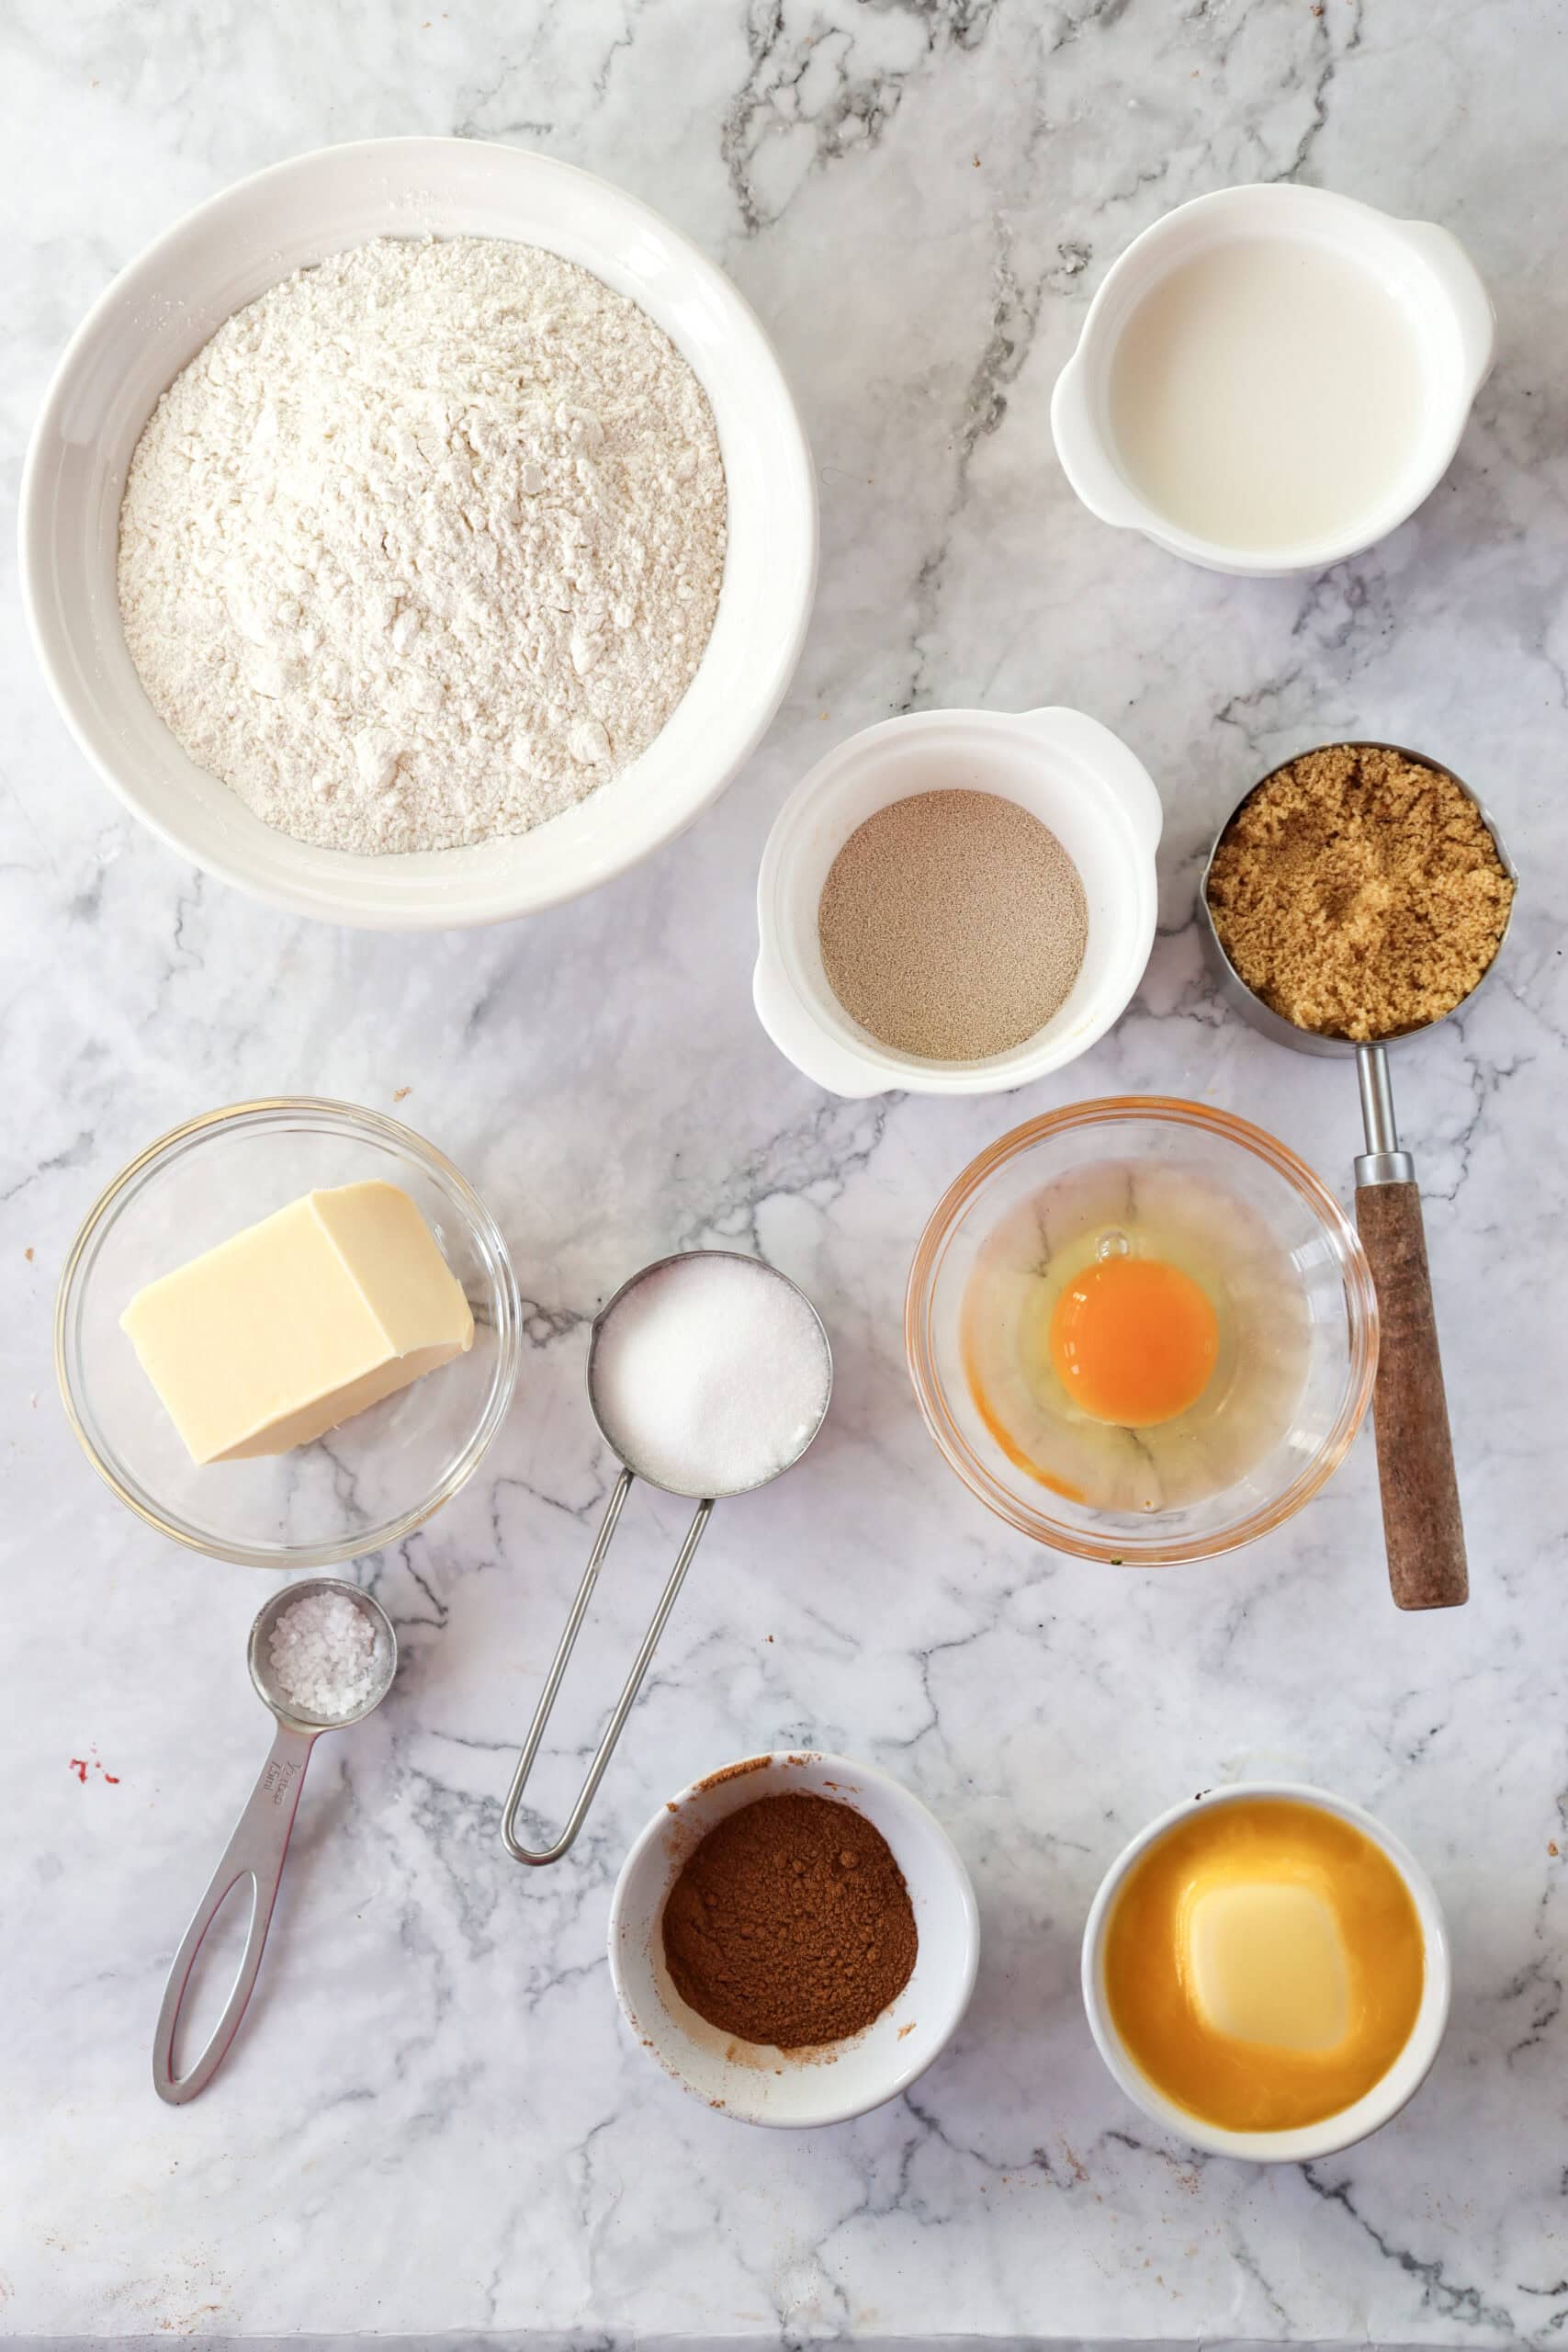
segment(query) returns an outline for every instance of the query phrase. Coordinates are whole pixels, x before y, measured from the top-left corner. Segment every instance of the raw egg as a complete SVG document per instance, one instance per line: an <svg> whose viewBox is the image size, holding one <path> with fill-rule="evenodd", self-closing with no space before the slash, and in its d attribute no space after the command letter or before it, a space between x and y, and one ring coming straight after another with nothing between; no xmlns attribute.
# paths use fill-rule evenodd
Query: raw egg
<svg viewBox="0 0 1568 2352"><path fill-rule="evenodd" d="M1310 1326L1301 1272L1250 1202L1191 1166L1110 1159L1084 1162L1014 1202L983 1240L965 1282L960 1334L965 1381L985 1442L1079 1510L1136 1514L1186 1509L1250 1475L1287 1438L1304 1381Z"/></svg>
<svg viewBox="0 0 1568 2352"><path fill-rule="evenodd" d="M1203 1395L1214 1372L1220 1346L1219 1320L1210 1298L1195 1279L1172 1264L1132 1255L1112 1255L1095 1260L1069 1279L1055 1300L1050 1321L1049 1350L1053 1369L1077 1407L1096 1419L1126 1428L1145 1428L1166 1422L1190 1409Z"/></svg>

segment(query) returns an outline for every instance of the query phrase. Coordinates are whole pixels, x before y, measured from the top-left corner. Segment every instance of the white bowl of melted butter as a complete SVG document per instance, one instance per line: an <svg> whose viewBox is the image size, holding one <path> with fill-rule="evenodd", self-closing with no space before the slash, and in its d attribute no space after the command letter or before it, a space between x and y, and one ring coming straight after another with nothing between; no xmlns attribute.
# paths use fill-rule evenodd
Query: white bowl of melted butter
<svg viewBox="0 0 1568 2352"><path fill-rule="evenodd" d="M1333 2154L1380 2130L1416 2094L1435 2062L1447 2027L1452 1972L1444 1917L1433 1885L1409 1849L1358 1805L1311 1786L1258 1781L1205 1792L1158 1817L1127 1845L1106 1873L1085 1927L1081 1963L1082 1996L1096 2045L1121 2090L1156 2123L1209 2153L1255 2162L1306 2162Z"/></svg>
<svg viewBox="0 0 1568 2352"><path fill-rule="evenodd" d="M1410 517L1446 472L1495 352L1495 320L1483 283L1457 239L1437 224L1399 220L1344 195L1300 186L1258 186L1222 190L1176 209L1136 239L1112 266L1092 301L1077 351L1055 388L1052 413L1055 447L1073 490L1094 514L1204 568L1251 576L1315 570L1369 547Z"/></svg>

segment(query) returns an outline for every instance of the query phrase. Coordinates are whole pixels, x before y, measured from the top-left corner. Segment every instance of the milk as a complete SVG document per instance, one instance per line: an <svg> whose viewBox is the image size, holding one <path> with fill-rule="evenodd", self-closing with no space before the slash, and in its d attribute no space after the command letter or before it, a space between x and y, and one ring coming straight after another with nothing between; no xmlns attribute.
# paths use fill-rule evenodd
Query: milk
<svg viewBox="0 0 1568 2352"><path fill-rule="evenodd" d="M1241 237L1218 243L1172 270L1134 309L1117 343L1108 381L1110 425L1117 455L1131 485L1171 524L1204 540L1251 550L1332 540L1349 534L1396 488L1416 446L1427 393L1418 331L1397 300L1371 271L1337 250L1305 241Z"/></svg>

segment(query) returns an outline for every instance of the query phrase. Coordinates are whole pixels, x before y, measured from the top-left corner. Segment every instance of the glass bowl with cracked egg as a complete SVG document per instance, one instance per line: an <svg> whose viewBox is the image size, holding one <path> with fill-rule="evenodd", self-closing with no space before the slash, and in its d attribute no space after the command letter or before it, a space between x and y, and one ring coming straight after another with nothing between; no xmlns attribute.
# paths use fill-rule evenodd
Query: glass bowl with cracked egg
<svg viewBox="0 0 1568 2352"><path fill-rule="evenodd" d="M451 1160L400 1123L367 1108L309 1098L254 1101L198 1115L147 1147L112 1181L88 1212L62 1272L55 1318L55 1366L68 1418L93 1466L128 1509L165 1537L214 1558L288 1571L329 1567L400 1542L457 1492L480 1463L505 1416L516 1381L520 1345L519 1292L504 1240L490 1212ZM476 1330L468 1351L294 1452L255 1459L194 1464L119 1321L137 1291L312 1190L381 1179L411 1196L468 1301Z"/></svg>
<svg viewBox="0 0 1568 2352"><path fill-rule="evenodd" d="M1371 1272L1353 1227L1314 1173L1282 1144L1251 1123L1197 1102L1145 1097L1095 1100L1046 1115L1008 1133L964 1170L936 1207L917 1249L906 1300L906 1348L919 1405L939 1449L972 1492L1011 1526L1058 1551L1114 1566L1158 1566L1217 1556L1282 1524L1317 1492L1344 1458L1371 1402L1377 1362L1378 1312Z"/></svg>

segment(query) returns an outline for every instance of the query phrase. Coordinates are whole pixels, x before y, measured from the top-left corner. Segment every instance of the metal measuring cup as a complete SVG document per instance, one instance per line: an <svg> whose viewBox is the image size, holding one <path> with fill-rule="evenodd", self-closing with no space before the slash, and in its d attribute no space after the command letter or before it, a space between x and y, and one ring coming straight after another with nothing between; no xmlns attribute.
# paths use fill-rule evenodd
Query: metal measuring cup
<svg viewBox="0 0 1568 2352"><path fill-rule="evenodd" d="M237 2031L257 1978L310 1754L320 1735L360 1722L381 1702L395 1678L397 1637L385 1611L370 1595L341 1579L317 1577L287 1586L265 1603L253 1623L246 1652L251 1678L258 1694L277 1719L278 1728L260 1777L172 1963L159 2015L153 2053L154 2088L165 2103L183 2104L197 2096L212 2081ZM376 1635L377 1684L370 1697L350 1715L323 1719L303 1714L283 1695L269 1657L272 1634L281 1612L305 1596L328 1592L344 1594L371 1621ZM243 1950L232 1986L203 2052L185 2074L174 2073L174 2046L178 2019L198 1951L231 1892L247 1876L252 1883L251 1911Z"/></svg>
<svg viewBox="0 0 1568 2352"><path fill-rule="evenodd" d="M1399 1145L1386 1048L1439 1025L1438 1020L1387 1038L1362 1044L1300 1028L1267 1005L1242 979L1225 952L1214 925L1207 890L1215 854L1247 798L1305 752L1297 752L1261 778L1224 820L1204 867L1198 892L1199 932L1221 996L1252 1028L1277 1043L1316 1057L1356 1057L1366 1148L1354 1160L1356 1225L1374 1277L1379 1306L1380 1347L1373 1398L1374 1430L1390 1583L1397 1606L1408 1610L1457 1606L1468 1600L1468 1566L1418 1190L1412 1156ZM1474 804L1511 880L1518 876L1488 808L1467 785L1451 778ZM1359 741L1349 747L1393 751L1412 763L1452 776L1452 770L1403 746ZM1512 920L1512 905L1496 952L1476 986L1439 1021L1471 1005L1500 959Z"/></svg>
<svg viewBox="0 0 1568 2352"><path fill-rule="evenodd" d="M601 1309L592 1327L587 1372L589 1406L603 1437L623 1465L612 1491L581 1583L558 1644L509 1790L502 1822L502 1839L513 1860L537 1867L563 1858L580 1833L716 1501L756 1490L795 1465L813 1442L827 1415L832 1386L831 1350L819 1315L797 1285L764 1261L733 1251L702 1250L672 1254L650 1263L628 1280ZM735 1260L784 1287L806 1307L821 1339L824 1358L822 1403L816 1419L794 1454L761 1479L721 1487L700 1498L655 1477L637 1461L604 1413L595 1377L603 1335L623 1304L647 1281L671 1269L716 1259ZM542 1850L526 1848L516 1835L516 1816L602 1566L633 1483L639 1476L651 1487L697 1501L697 1509L574 1804L558 1838Z"/></svg>

